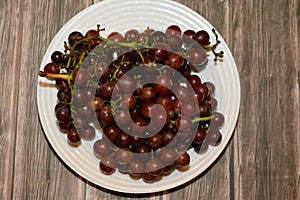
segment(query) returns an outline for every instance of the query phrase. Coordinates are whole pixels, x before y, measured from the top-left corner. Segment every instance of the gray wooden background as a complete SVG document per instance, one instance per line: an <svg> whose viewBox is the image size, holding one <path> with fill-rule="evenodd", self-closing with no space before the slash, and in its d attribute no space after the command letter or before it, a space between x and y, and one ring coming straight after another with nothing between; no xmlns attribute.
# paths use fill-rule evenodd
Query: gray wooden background
<svg viewBox="0 0 300 200"><path fill-rule="evenodd" d="M36 100L37 73L44 53L55 34L67 21L81 10L98 1L88 0L45 0L0 0L0 7L0 195L0 199L140 199L241 199L265 199L280 200L289 199L293 200L300 199L300 144L299 67L300 1L293 0L176 0L198 12L217 28L231 49L236 61L241 80L241 104L239 120L233 137L225 151L220 158L206 173L176 189L148 195L133 195L117 193L91 185L76 175L62 163L46 141L37 113Z"/></svg>

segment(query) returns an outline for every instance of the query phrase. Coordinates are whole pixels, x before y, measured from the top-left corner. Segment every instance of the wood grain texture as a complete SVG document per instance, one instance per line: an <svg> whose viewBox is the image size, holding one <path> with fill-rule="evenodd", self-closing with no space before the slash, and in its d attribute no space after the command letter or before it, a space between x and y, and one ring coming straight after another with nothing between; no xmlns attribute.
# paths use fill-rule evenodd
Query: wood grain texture
<svg viewBox="0 0 300 200"><path fill-rule="evenodd" d="M240 47L233 47L234 55L238 58L237 62L240 70L242 89L241 114L239 120L237 132L234 139L235 147L234 157L236 170L234 172L235 180L235 196L239 199L297 199L299 184L299 91L297 77L299 66L297 55L298 42L296 20L297 6L295 1L284 2L252 1L246 1L236 9L244 10L244 14L235 16L233 11L233 20L229 20L242 29L230 45L240 45ZM284 35L288 36L281 39Z"/></svg>
<svg viewBox="0 0 300 200"><path fill-rule="evenodd" d="M29 0L2 0L0 4L0 149L0 199L99 199L103 200L144 199L160 200L187 199L300 199L300 100L299 96L300 74L299 66L300 4L298 0L264 0L176 0L193 9L204 17L222 34L233 54L236 61L241 81L241 104L239 120L232 139L220 158L204 173L195 179L177 188L167 191L152 194L138 195L118 193L94 186L72 172L57 156L46 139L39 121L36 108L36 96L37 74L44 52L57 31L72 17L83 9L100 1L96 0L68 0L64 1L52 0L47 1Z"/></svg>

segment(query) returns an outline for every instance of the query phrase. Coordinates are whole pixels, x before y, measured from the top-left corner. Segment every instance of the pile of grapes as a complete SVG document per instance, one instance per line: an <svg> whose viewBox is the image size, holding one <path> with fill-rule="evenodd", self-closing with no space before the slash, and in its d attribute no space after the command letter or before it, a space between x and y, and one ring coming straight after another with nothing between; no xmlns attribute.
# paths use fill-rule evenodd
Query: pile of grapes
<svg viewBox="0 0 300 200"><path fill-rule="evenodd" d="M67 134L67 141L71 146L76 147L80 145L82 140L93 141L96 135L96 130L101 129L103 133L101 139L97 139L93 146L94 155L99 159L99 171L108 175L118 171L136 178L142 178L145 182L150 183L160 180L164 175L169 174L175 169L183 171L188 169L190 162L189 149L193 149L200 154L205 152L209 145L216 146L222 141L222 135L219 130L224 122L224 117L221 113L216 112L217 102L214 97L215 85L210 82L202 82L199 76L193 73L204 68L208 60L208 51L213 54L215 62L223 58L223 51L217 52L216 48L220 42L214 28L212 31L216 38L215 44L211 44L209 33L203 30L196 32L192 30L183 31L176 25L170 25L164 32L148 28L141 33L135 29L127 30L124 35L118 32L111 32L106 39L99 34L104 31L98 24L97 29L88 30L84 35L77 31L72 32L64 44L65 52L56 51L52 53L50 61L38 75L55 80L58 91L57 96L58 101L55 107L55 112L58 126L62 132Z"/></svg>

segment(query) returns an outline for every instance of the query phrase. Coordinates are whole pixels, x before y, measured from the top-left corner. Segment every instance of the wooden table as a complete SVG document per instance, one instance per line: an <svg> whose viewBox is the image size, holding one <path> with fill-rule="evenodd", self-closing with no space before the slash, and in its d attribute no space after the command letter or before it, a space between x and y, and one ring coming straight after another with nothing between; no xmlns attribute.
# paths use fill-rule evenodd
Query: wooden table
<svg viewBox="0 0 300 200"><path fill-rule="evenodd" d="M178 188L154 194L140 195L123 194L96 187L77 176L66 166L62 162L48 144L39 121L36 102L37 74L43 56L50 42L56 33L67 21L81 10L97 2L92 0L41 1L37 0L0 0L0 81L1 85L0 94L0 199L191 199L288 199L293 200L300 199L300 146L299 66L300 2L296 0L267 0L263 1L249 0L176 0L195 10L208 20L223 36L235 57L241 81L241 100L240 115L233 137L225 151L214 165L202 175Z"/></svg>

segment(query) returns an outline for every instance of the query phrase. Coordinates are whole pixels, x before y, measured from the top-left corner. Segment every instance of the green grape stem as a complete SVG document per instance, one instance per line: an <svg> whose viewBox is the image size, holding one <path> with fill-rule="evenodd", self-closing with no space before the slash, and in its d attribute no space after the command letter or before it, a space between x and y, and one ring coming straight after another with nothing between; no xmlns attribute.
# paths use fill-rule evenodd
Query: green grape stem
<svg viewBox="0 0 300 200"><path fill-rule="evenodd" d="M215 116L216 115L210 115L212 116L202 117L198 117L193 119L192 122L192 123L201 122L208 121L212 120Z"/></svg>
<svg viewBox="0 0 300 200"><path fill-rule="evenodd" d="M117 75L118 71L119 73L120 67L117 67L117 68L114 73L110 80L110 82L111 82L115 80L117 81L118 80Z"/></svg>
<svg viewBox="0 0 300 200"><path fill-rule="evenodd" d="M112 101L110 101L112 112L114 112L120 107L119 102L121 101L121 97L116 100L114 101L110 100Z"/></svg>
<svg viewBox="0 0 300 200"><path fill-rule="evenodd" d="M216 115L210 115L212 116L202 117L197 117L192 120L192 123L201 122L209 121L213 119L215 116ZM170 120L171 124L176 124L176 120ZM179 118L181 115L179 112L178 114Z"/></svg>

